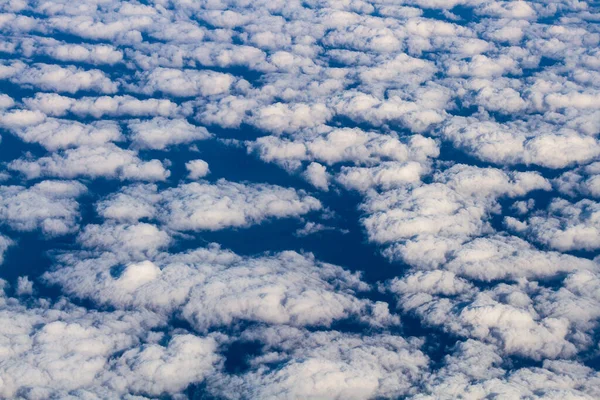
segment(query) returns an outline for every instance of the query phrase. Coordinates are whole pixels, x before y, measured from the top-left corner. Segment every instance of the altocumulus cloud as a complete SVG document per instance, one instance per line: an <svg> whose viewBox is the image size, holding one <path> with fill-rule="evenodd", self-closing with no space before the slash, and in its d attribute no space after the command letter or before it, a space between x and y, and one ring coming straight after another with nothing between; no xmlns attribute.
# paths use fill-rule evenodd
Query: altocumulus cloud
<svg viewBox="0 0 600 400"><path fill-rule="evenodd" d="M122 1L83 2L38 0L0 3L0 136L0 397L26 399L67 398L370 399L599 398L600 272L600 37L598 4L580 1L408 0L302 1L298 0Z"/></svg>

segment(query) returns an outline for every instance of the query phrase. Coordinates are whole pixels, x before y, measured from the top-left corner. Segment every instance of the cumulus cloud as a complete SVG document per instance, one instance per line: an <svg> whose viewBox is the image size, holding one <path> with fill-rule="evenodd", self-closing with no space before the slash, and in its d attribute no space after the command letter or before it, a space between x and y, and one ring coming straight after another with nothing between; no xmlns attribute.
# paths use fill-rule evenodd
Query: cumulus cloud
<svg viewBox="0 0 600 400"><path fill-rule="evenodd" d="M27 67L23 67L21 71L10 78L11 82L21 85L35 87L45 90L61 92L74 93L81 91L91 91L108 94L117 92L119 86L118 83L114 82L102 71L95 69L87 70L72 66L63 67L58 65L48 64L34 64L33 66Z"/></svg>
<svg viewBox="0 0 600 400"><path fill-rule="evenodd" d="M260 223L269 218L280 218L300 216L322 208L321 203L315 198L307 195L302 191L265 184L242 184L226 181L221 179L214 184L210 184L203 182L185 184L162 192L161 197L159 218L170 228L178 230L217 230L229 227L243 227Z"/></svg>
<svg viewBox="0 0 600 400"><path fill-rule="evenodd" d="M71 233L77 230L80 216L79 211L79 205L76 199L86 192L86 187L75 181L54 181L46 180L27 188L22 186L0 186L0 221L13 229L21 231L32 231L40 228L45 235L56 236ZM4 240L4 246L8 243Z"/></svg>
<svg viewBox="0 0 600 400"><path fill-rule="evenodd" d="M170 173L159 160L142 161L133 150L124 150L114 144L110 143L105 145L97 147L84 146L53 153L49 156L41 157L37 159L21 158L9 163L8 168L23 173L28 180L47 176L65 178L85 177L94 178L104 177L109 178L116 178L122 180L163 181L169 177Z"/></svg>
<svg viewBox="0 0 600 400"><path fill-rule="evenodd" d="M286 139L270 136L260 138L253 142L248 142L247 146L251 151L256 151L261 159L268 162L275 162L285 167L294 169L300 166L300 162L311 160L329 165L346 162L352 162L359 165L373 165L386 160L401 161L414 160L422 162L439 154L439 148L434 140L418 135L413 136L405 143L399 140L398 136L392 133L387 135L362 130L358 128L341 128L321 127L314 130L307 130L295 135L293 140Z"/></svg>
<svg viewBox="0 0 600 400"><path fill-rule="evenodd" d="M25 117L26 113L22 111L8 114L4 116L0 116L0 125L6 120L8 123L8 128L23 141L29 143L39 143L48 150L53 151L72 147L83 146L98 146L113 141L119 141L123 139L119 125L111 121L96 121L86 125L76 121L65 120L50 118L44 119L42 123L26 126L27 127L16 126L10 123L21 115ZM25 118L20 120L25 122Z"/></svg>
<svg viewBox="0 0 600 400"><path fill-rule="evenodd" d="M194 180L204 177L210 173L209 165L206 161L200 160L193 160L186 163L186 168L188 171L188 178Z"/></svg>
<svg viewBox="0 0 600 400"><path fill-rule="evenodd" d="M451 141L457 147L482 160L499 164L534 164L549 168L563 168L574 164L587 162L592 160L600 154L600 146L594 137L568 130L556 132L556 128L548 124L540 124L533 129L525 124L512 123L502 124L492 121L479 121L475 118L455 117L448 122L440 131L442 136Z"/></svg>
<svg viewBox="0 0 600 400"><path fill-rule="evenodd" d="M307 181L315 187L322 190L327 191L329 188L330 174L327 173L326 167L316 162L312 162L312 163L308 165L304 173L304 176Z"/></svg>
<svg viewBox="0 0 600 400"><path fill-rule="evenodd" d="M118 254L103 253L97 258L81 258L77 253L60 258L61 268L44 276L47 281L61 286L66 293L122 308L147 308L164 315L175 312L201 331L216 327L229 326L237 321L250 321L298 326L330 326L334 321L354 317L375 325L395 325L399 319L388 312L386 304L358 298L356 294L370 289L361 279L359 274L348 272L337 266L316 261L312 255L302 255L292 251L252 258L242 257L214 246L181 254L159 254L151 260L125 262ZM96 227L79 238L87 245L104 249L112 247L116 251L148 251L154 245L144 244L138 236L113 228L110 236L100 233ZM114 239L115 232L121 232L120 243Z"/></svg>
<svg viewBox="0 0 600 400"><path fill-rule="evenodd" d="M428 359L419 349L421 343L417 340L386 334L363 336L332 331L312 332L300 329L285 327L278 327L248 332L242 337L249 341L254 340L264 344L264 355L251 360L251 370L238 376L229 376L210 383L215 391L215 387L228 398L238 397L239 390L246 393L247 397L268 398L305 398L309 397L363 399L377 397L394 398L415 392L414 384L425 376L428 365ZM280 367L273 368L268 365L275 364Z"/></svg>
<svg viewBox="0 0 600 400"><path fill-rule="evenodd" d="M457 248L470 239L492 231L488 221L489 215L498 211L497 198L522 196L533 190L551 190L550 183L539 174L530 172L516 172L506 173L500 170L491 168L479 168L458 164L443 172L436 174L432 183L417 186L413 188L404 187L379 193L369 193L362 207L367 214L362 221L371 241L389 246L386 252L389 257L402 259L411 264L435 265L446 260L446 253Z"/></svg>
<svg viewBox="0 0 600 400"><path fill-rule="evenodd" d="M119 96L82 97L78 98L68 97L53 93L35 93L37 94L33 97L23 99L24 104L32 111L40 111L47 115L59 117L72 113L79 117L84 117L91 116L95 118L101 118L105 116L117 117L124 116L142 117L147 116L161 116L165 117L177 115L178 109L177 104L167 99L138 99L129 95Z"/></svg>
<svg viewBox="0 0 600 400"><path fill-rule="evenodd" d="M6 236L2 235L0 235L0 265L4 264L4 260L5 254L9 247L13 245L14 243L11 239Z"/></svg>
<svg viewBox="0 0 600 400"><path fill-rule="evenodd" d="M546 211L536 212L526 220L523 226L518 230L533 239L550 247L561 251L578 250L594 250L600 248L600 203L585 199L573 204L563 199L553 199Z"/></svg>
<svg viewBox="0 0 600 400"><path fill-rule="evenodd" d="M159 68L140 74L136 83L132 88L138 91L149 95L158 92L177 97L206 96L227 94L235 81L235 79L232 75L208 70L204 71L192 70L184 70L165 68Z"/></svg>
<svg viewBox="0 0 600 400"><path fill-rule="evenodd" d="M600 318L598 232L600 97L598 6L582 1L407 0L142 2L30 2L15 0L0 4L1 53L0 74L8 93L0 96L0 116L6 172L0 172L0 210L0 262L9 246L26 246L27 256L19 261L20 247L4 261L14 299L0 294L1 398L177 398L181 397L250 398L599 398L599 374L590 366L597 355ZM298 238L338 227L330 217L337 212L342 219L359 216L365 238L388 258L389 268L378 262L356 268L370 273L351 272L294 249L300 243L316 253L339 258L334 235L322 235L322 241ZM226 237L209 231L245 228L278 218L296 218L301 225L284 223L281 231L263 227L265 249L274 235L296 235L276 244L291 250L239 256L216 245L197 248L205 236ZM209 165L185 156L213 135L235 148L209 158L215 179L204 181ZM230 154L276 164L295 176L287 184L281 174L263 175L264 168L245 168L251 160L229 160ZM40 230L35 240L71 233L77 239L30 247L20 232ZM33 277L28 262L49 255L51 268ZM357 246L343 256L366 261L373 248ZM301 178L317 189L312 196L293 187ZM38 299L50 283L63 297ZM50 177L88 181L89 191L77 181L38 181ZM238 343L257 348L245 354L229 347ZM235 357L244 358L234 373L229 368ZM398 326L402 315L411 320L411 326ZM384 273L385 282L371 281Z"/></svg>
<svg viewBox="0 0 600 400"><path fill-rule="evenodd" d="M162 326L163 322L149 311L107 312L90 311L63 301L52 305L42 301L29 307L2 296L3 309L0 313L3 328L0 332L4 342L3 353L11 363L3 363L0 369L0 378L4 383L0 391L2 397L44 398L51 397L121 397L133 394L152 397L168 394L176 394L186 388L190 383L202 381L222 360L216 352L219 341L214 337L199 337L184 333L174 334L164 345L157 342L164 334L147 334L148 330Z"/></svg>
<svg viewBox="0 0 600 400"><path fill-rule="evenodd" d="M211 134L203 127L195 126L191 124L184 119L168 119L161 117L156 117L152 119L144 121L138 120L133 120L128 123L128 127L131 132L131 140L134 147L139 148L164 150L166 147L210 138Z"/></svg>

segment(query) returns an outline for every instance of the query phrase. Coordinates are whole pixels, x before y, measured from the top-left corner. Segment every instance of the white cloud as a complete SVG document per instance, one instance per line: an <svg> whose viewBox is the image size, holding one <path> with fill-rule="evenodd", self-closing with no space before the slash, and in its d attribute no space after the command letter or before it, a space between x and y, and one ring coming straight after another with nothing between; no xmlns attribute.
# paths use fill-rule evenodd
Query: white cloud
<svg viewBox="0 0 600 400"><path fill-rule="evenodd" d="M4 264L5 253L14 243L15 242L8 237L0 234L0 265Z"/></svg>
<svg viewBox="0 0 600 400"><path fill-rule="evenodd" d="M302 191L264 184L242 184L226 181L222 179L213 184L202 182L185 184L161 192L159 219L170 228L178 230L217 230L232 227L245 227L262 222L271 218L297 217L322 208L321 203L315 198L307 195Z"/></svg>
<svg viewBox="0 0 600 400"><path fill-rule="evenodd" d="M84 248L102 251L111 251L118 254L122 253L137 258L142 258L154 255L160 250L167 248L171 242L171 237L166 232L159 230L156 226L145 223L141 223L129 225L125 224L119 224L105 223L100 225L88 224L79 234L77 240Z"/></svg>
<svg viewBox="0 0 600 400"><path fill-rule="evenodd" d="M210 387L229 398L236 397L240 390L247 393L248 397L269 399L282 398L331 398L340 399L395 398L414 393L414 384L424 378L428 365L428 359L419 349L421 343L417 340L407 340L399 336L384 334L365 336L329 331L314 332L286 327L277 327L247 332L243 338L247 340L256 340L264 344L264 356L251 360L252 370L238 376L228 376L211 383ZM272 363L276 363L280 366L276 368L268 367Z"/></svg>
<svg viewBox="0 0 600 400"><path fill-rule="evenodd" d="M11 82L21 85L37 87L43 90L47 90L61 92L75 93L81 91L92 91L109 94L114 93L118 90L119 85L111 80L104 72L95 69L87 70L71 66L63 67L58 65L48 64L35 64L24 69L16 75L14 75L10 78Z"/></svg>
<svg viewBox="0 0 600 400"><path fill-rule="evenodd" d="M31 160L27 158L18 159L9 163L9 169L21 172L28 180L46 176L66 178L84 177L95 178L103 177L124 180L163 181L169 177L170 173L159 160L144 161L140 159L134 151L122 149L110 143L103 146L97 147L84 146L59 152L52 153L52 155Z"/></svg>
<svg viewBox="0 0 600 400"><path fill-rule="evenodd" d="M327 171L326 167L316 162L312 162L312 163L308 165L303 175L306 180L312 185L317 188L321 190L328 191L329 189L330 174Z"/></svg>
<svg viewBox="0 0 600 400"><path fill-rule="evenodd" d="M571 196L583 195L596 198L600 198L600 162L595 162L584 167L578 168L564 173L553 181L555 188L562 193Z"/></svg>
<svg viewBox="0 0 600 400"><path fill-rule="evenodd" d="M74 232L78 228L79 214L79 205L76 199L86 191L86 187L77 182L69 181L44 181L27 188L20 186L0 186L0 221L15 230L30 231L40 228L45 235L56 236Z"/></svg>
<svg viewBox="0 0 600 400"><path fill-rule="evenodd" d="M130 138L134 147L145 149L156 149L163 150L169 146L193 142L210 138L211 134L203 127L193 125L184 119L169 119L161 117L156 117L150 120L133 120L128 122L128 127L131 132Z"/></svg>
<svg viewBox="0 0 600 400"><path fill-rule="evenodd" d="M204 71L190 70L183 70L164 68L156 68L154 70L140 74L137 83L131 87L138 91L149 95L158 92L177 97L207 96L227 94L234 83L235 79L232 75L208 70Z"/></svg>
<svg viewBox="0 0 600 400"><path fill-rule="evenodd" d="M178 105L167 99L138 99L129 95L121 96L82 97L77 99L60 95L55 93L37 93L34 97L22 100L29 109L40 111L50 116L63 116L70 112L80 117L92 116L96 118L101 118L104 116L131 116L135 117L152 116L160 116L167 117L176 115L178 111Z"/></svg>
<svg viewBox="0 0 600 400"><path fill-rule="evenodd" d="M541 124L529 127L526 123L501 124L491 121L479 121L474 118L454 117L440 131L443 137L452 141L455 146L482 160L499 164L534 164L550 168L563 168L578 163L585 163L600 155L600 145L594 137L577 133L571 130L564 130L564 132L556 132L556 128L548 124Z"/></svg>
<svg viewBox="0 0 600 400"><path fill-rule="evenodd" d="M522 196L533 190L550 190L550 183L539 174L530 172L521 173L517 172L506 173L500 170L491 168L479 168L458 164L451 168L435 175L432 183L411 188L401 188L378 193L368 194L362 208L367 214L362 221L372 242L390 246L385 253L392 258L400 258L410 264L423 265L436 265L446 260L446 254L470 239L493 231L487 220L490 213L499 212L496 200L503 196L513 197Z"/></svg>
<svg viewBox="0 0 600 400"><path fill-rule="evenodd" d="M61 286L66 293L120 308L147 308L166 316L175 312L200 332L215 327L226 327L239 321L250 321L298 326L330 326L334 321L354 317L374 325L397 325L399 318L390 314L386 305L357 297L357 293L369 290L369 286L360 280L360 275L348 272L337 266L316 261L312 255L302 255L291 251L251 258L238 256L231 252L213 246L179 254L159 254L149 260L126 262L120 253L115 254L105 253L96 258L82 258L76 253L62 257L59 261L60 269L44 274L47 281ZM140 239L133 235L121 236L122 243L112 239L103 241L101 249L113 248L116 252L139 250ZM142 244L147 255L150 246Z"/></svg>
<svg viewBox="0 0 600 400"><path fill-rule="evenodd" d="M204 177L210 173L209 164L205 161L201 160L197 159L199 160L194 160L190 161L185 164L186 168L189 172L188 177L189 179L196 180Z"/></svg>
<svg viewBox="0 0 600 400"><path fill-rule="evenodd" d="M116 312L98 312L75 306L63 300L53 305L44 300L27 307L3 296L2 303L0 336L4 339L3 356L9 358L11 363L3 363L0 369L0 378L4 383L0 389L0 396L8 398L92 397L108 398L125 397L134 394L156 397L165 394L176 394L192 383L201 381L219 365L221 358L217 353L218 340L213 336L199 337L183 333L175 334L163 345L156 343L164 334L148 333L149 329L160 327L164 323L148 311Z"/></svg>
<svg viewBox="0 0 600 400"><path fill-rule="evenodd" d="M119 125L111 121L97 121L85 124L75 121L47 118L41 123L24 127L15 127L10 130L22 140L28 143L38 143L50 151L80 146L98 146L113 141L119 141L123 139ZM0 116L0 123L4 122L3 116ZM17 114L11 114L12 119L16 118ZM19 112L21 116L27 111Z"/></svg>
<svg viewBox="0 0 600 400"><path fill-rule="evenodd" d="M524 234L541 243L559 251L580 250L594 250L600 248L600 203L589 200L582 200L574 204L562 199L554 199L549 205L547 210L535 213L526 220Z"/></svg>

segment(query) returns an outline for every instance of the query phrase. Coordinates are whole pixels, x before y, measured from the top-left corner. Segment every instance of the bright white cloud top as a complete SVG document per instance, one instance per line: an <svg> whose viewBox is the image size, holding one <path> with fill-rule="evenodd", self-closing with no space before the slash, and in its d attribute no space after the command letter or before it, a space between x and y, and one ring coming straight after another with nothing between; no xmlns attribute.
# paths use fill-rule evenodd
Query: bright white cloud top
<svg viewBox="0 0 600 400"><path fill-rule="evenodd" d="M573 1L421 0L302 0L96 1L2 1L0 16L0 398L40 399L57 398L373 399L600 398L600 6L594 2Z"/></svg>

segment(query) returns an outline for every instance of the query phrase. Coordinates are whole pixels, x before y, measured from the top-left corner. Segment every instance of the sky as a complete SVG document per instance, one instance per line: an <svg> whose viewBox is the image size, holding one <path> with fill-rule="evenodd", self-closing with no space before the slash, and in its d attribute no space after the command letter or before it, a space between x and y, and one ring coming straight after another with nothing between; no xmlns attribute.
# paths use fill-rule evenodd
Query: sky
<svg viewBox="0 0 600 400"><path fill-rule="evenodd" d="M502 1L486 0L0 0L0 399L345 399L600 399L600 4L593 1L565 0Z"/></svg>

